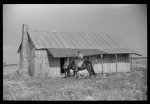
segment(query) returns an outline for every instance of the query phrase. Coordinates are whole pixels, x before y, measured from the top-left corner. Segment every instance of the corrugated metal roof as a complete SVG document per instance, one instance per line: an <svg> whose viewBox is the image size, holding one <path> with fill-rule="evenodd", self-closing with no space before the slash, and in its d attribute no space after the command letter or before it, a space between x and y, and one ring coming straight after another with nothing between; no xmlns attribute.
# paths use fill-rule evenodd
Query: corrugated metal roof
<svg viewBox="0 0 150 104"><path fill-rule="evenodd" d="M54 57L75 57L79 55L77 54L79 50L83 55L83 56L87 56L94 55L105 54L103 53L108 54L99 50L93 49L47 49L50 55Z"/></svg>
<svg viewBox="0 0 150 104"><path fill-rule="evenodd" d="M56 32L50 32L34 30L28 30L29 35L31 38L34 44L37 49L42 49L42 48L50 49L51 52L56 54L60 52L54 52L54 50L52 50L50 48L56 49L89 49L93 51L90 53L93 53L96 51L94 49L108 53L128 53L139 54L129 48L129 47L121 38L116 35L109 34L97 33L74 33ZM71 54L76 54L71 50L68 50L67 53L68 53L71 51ZM66 51L64 50L58 50L62 53L64 53ZM54 56L56 56L55 54Z"/></svg>

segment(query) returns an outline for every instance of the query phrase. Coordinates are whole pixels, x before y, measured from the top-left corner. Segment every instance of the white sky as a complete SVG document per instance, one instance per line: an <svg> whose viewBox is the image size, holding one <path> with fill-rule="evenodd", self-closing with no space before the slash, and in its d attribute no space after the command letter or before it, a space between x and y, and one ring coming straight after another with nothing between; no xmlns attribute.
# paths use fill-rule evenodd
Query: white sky
<svg viewBox="0 0 150 104"><path fill-rule="evenodd" d="M8 63L18 63L19 61L19 55L17 54L17 50L19 46L21 41L22 31L22 24L28 24L31 29L50 31L75 32L92 32L92 33L96 32L116 34L126 41L129 46L142 54L144 55L142 56L147 56L147 6L142 4L100 4L65 4L67 5L61 4L7 4L3 5L3 61L7 62Z"/></svg>

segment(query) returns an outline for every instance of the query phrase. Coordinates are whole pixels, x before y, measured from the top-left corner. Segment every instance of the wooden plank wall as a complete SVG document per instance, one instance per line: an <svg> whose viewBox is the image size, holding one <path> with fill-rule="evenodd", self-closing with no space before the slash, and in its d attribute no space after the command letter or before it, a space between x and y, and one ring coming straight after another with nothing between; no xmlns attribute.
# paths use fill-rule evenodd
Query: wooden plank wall
<svg viewBox="0 0 150 104"><path fill-rule="evenodd" d="M43 70L44 68L43 63L44 59L43 61L44 58L43 58L45 54L44 55L44 50L35 50L35 70L36 76L40 75L44 75L45 74L45 70Z"/></svg>
<svg viewBox="0 0 150 104"><path fill-rule="evenodd" d="M110 54L108 55L103 55L103 73L112 73L116 72L116 59L115 54ZM117 62L118 60L117 65L117 71L119 72L123 72L130 71L129 54L117 54ZM90 59L92 62L96 73L102 73L102 65L101 58L96 56L91 56Z"/></svg>
<svg viewBox="0 0 150 104"><path fill-rule="evenodd" d="M102 64L100 55L98 56L90 56L90 61L92 62L94 70L96 73L102 73L102 66L101 62Z"/></svg>
<svg viewBox="0 0 150 104"><path fill-rule="evenodd" d="M54 58L48 55L47 56L47 51L45 50L36 50L35 53L35 69L36 75L42 75L50 77L59 76L61 76L60 71L60 58ZM115 54L110 54L112 55L103 55L103 73L111 73L116 72L116 63ZM117 54L117 71L119 72L123 72L130 71L130 63L129 54ZM101 57L99 56L90 56L90 61L92 62L93 66L94 69L96 73L102 73L102 66ZM74 58L69 58L70 63ZM87 74L87 71L84 71L85 74Z"/></svg>
<svg viewBox="0 0 150 104"><path fill-rule="evenodd" d="M47 71L49 71L49 75L50 77L61 76L60 71L60 58L56 58L50 57L47 59L49 59L50 69Z"/></svg>
<svg viewBox="0 0 150 104"><path fill-rule="evenodd" d="M108 73L111 73L116 72L116 59L115 54L111 54L107 56L107 60L108 64L107 62L108 68L107 66L108 70Z"/></svg>
<svg viewBox="0 0 150 104"><path fill-rule="evenodd" d="M36 75L38 76L43 75L41 76L49 77L60 76L60 58L54 58L48 55L46 50L36 50L36 55L35 59L37 60L35 62L36 66L35 64L36 68Z"/></svg>
<svg viewBox="0 0 150 104"><path fill-rule="evenodd" d="M126 72L130 71L130 54L126 54L126 58L125 65L126 69L125 70Z"/></svg>
<svg viewBox="0 0 150 104"><path fill-rule="evenodd" d="M118 62L117 66L118 72L125 72L130 71L130 67L129 58L129 54L120 54L116 55L119 57L117 57L118 59L117 58Z"/></svg>
<svg viewBox="0 0 150 104"><path fill-rule="evenodd" d="M108 63L109 59L108 55L103 55L103 73L109 73L108 67Z"/></svg>

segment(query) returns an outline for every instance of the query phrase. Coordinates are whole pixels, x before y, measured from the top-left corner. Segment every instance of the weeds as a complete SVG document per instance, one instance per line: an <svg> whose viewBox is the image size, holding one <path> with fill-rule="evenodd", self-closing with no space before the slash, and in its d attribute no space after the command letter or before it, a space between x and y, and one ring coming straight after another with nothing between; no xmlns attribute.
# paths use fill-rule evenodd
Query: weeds
<svg viewBox="0 0 150 104"><path fill-rule="evenodd" d="M147 100L147 94L146 96L147 90L147 67L138 67L141 65L135 67L134 66L132 71L128 73L121 73L111 74L108 76L106 76L102 74L97 75L95 78L81 78L77 79L73 78L64 79L58 78L57 79L51 78L36 78L32 77L26 78L23 77L14 72L15 73L5 73L3 76L3 100ZM142 62L133 62L137 64L140 64L144 62Z"/></svg>

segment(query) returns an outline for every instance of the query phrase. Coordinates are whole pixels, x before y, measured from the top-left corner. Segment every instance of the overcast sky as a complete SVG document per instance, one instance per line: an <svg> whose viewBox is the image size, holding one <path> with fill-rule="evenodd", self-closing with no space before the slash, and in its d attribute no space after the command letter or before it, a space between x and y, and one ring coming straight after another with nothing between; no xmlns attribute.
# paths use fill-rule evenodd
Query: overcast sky
<svg viewBox="0 0 150 104"><path fill-rule="evenodd" d="M139 52L144 56L147 56L147 9L146 5L140 4L105 4L76 4L78 5L72 4L48 4L50 5L42 4L7 4L3 5L3 61L7 62L8 63L18 63L19 61L19 56L17 53L18 48L21 42L22 30L22 24L25 24L29 25L30 29L42 30L47 31L73 32L84 32L88 33L92 32L92 33L96 32L116 34L120 36L124 41L126 41L129 46Z"/></svg>

